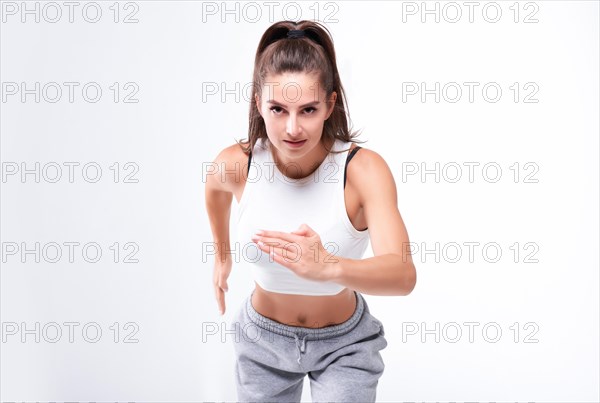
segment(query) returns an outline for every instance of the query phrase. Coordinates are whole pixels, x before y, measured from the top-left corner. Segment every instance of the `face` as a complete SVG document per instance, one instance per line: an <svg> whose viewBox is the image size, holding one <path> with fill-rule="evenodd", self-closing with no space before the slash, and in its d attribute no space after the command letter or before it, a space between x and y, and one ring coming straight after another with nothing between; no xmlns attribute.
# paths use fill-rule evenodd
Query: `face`
<svg viewBox="0 0 600 403"><path fill-rule="evenodd" d="M324 123L330 116L333 111L337 94L333 92L328 101L326 92L319 83L318 74L294 73L285 73L280 75L267 75L262 92L262 98L255 98L256 106L264 120L268 137L282 159L298 159L310 153L320 152L321 147L320 143L323 132Z"/></svg>

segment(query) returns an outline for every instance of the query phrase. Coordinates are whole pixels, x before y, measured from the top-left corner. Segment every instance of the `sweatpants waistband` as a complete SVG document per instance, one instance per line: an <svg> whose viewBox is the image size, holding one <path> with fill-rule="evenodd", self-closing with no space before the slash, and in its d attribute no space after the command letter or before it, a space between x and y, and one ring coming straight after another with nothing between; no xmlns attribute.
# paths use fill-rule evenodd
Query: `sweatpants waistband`
<svg viewBox="0 0 600 403"><path fill-rule="evenodd" d="M304 340L321 340L341 336L351 331L359 322L363 315L365 308L364 298L359 292L353 291L356 298L356 308L352 316L344 322L339 324L320 328L312 328L287 325L273 320L262 315L256 311L252 305L252 297L253 291L246 301L246 311L251 321L259 327L268 331L284 336L297 339L300 334Z"/></svg>

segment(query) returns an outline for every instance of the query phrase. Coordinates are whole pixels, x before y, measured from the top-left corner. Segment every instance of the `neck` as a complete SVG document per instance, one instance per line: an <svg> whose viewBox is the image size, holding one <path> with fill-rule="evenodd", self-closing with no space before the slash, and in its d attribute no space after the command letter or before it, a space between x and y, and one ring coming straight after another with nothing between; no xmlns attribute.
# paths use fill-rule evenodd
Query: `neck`
<svg viewBox="0 0 600 403"><path fill-rule="evenodd" d="M335 140L335 139L331 140L327 140L324 145L322 140L320 141L318 146L307 155L300 159L285 159L278 155L275 148L271 147L272 156L275 163L280 172L291 179L302 179L314 173L322 163L327 156Z"/></svg>

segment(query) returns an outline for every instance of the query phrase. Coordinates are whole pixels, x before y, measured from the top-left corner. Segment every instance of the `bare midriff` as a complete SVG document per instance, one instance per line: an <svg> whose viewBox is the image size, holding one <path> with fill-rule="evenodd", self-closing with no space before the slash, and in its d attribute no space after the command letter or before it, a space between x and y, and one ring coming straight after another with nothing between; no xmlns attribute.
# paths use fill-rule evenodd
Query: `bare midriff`
<svg viewBox="0 0 600 403"><path fill-rule="evenodd" d="M336 325L346 321L354 314L356 307L356 297L353 290L346 288L336 295L316 296L276 293L264 290L257 283L251 299L253 308L262 315L277 322L291 326L296 326L312 328L319 328Z"/></svg>

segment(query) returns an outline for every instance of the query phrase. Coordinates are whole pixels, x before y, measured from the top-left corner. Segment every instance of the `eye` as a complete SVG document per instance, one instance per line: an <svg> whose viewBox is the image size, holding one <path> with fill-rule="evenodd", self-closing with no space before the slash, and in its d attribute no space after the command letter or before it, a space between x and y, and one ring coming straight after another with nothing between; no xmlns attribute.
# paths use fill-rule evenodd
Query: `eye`
<svg viewBox="0 0 600 403"><path fill-rule="evenodd" d="M310 114L314 113L317 109L313 107L309 107L305 109L306 114Z"/></svg>
<svg viewBox="0 0 600 403"><path fill-rule="evenodd" d="M283 108L276 106L271 107L270 109L273 113L277 115L281 113L282 109Z"/></svg>

